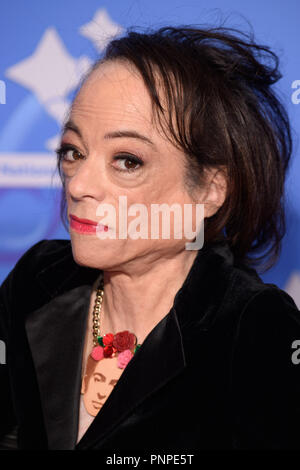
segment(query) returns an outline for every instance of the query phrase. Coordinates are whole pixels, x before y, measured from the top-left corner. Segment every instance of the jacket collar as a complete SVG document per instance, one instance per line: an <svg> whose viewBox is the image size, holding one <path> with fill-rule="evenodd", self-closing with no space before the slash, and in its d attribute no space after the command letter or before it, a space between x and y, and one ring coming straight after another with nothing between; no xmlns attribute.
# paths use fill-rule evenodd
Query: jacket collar
<svg viewBox="0 0 300 470"><path fill-rule="evenodd" d="M85 330L91 292L93 283L99 275L99 270L77 265L73 258L70 242L63 245L56 259L37 274L38 283L49 297L49 301L28 315L25 326L37 376L49 446L50 449L86 449L101 441L107 433L120 424L133 409L163 385L182 372L186 365L186 354L183 338L184 332L193 322L197 322L198 328L208 329L215 316L212 306L212 296L215 303L226 288L226 272L234 259L226 243L221 243L213 247L205 246L200 250L186 279L175 297L172 309L153 329L123 372L117 384L102 408L76 447L81 378L81 369ZM212 284L218 287L212 291Z"/></svg>
<svg viewBox="0 0 300 470"><path fill-rule="evenodd" d="M206 330L210 325L210 321L214 319L204 313L205 308L211 300L211 289L213 285L218 286L213 295L218 293L222 296L228 286L228 276L232 275L232 270L230 269L234 263L234 256L228 244L225 240L221 240L213 244L205 244L199 251L189 272L183 284L175 296L173 305L179 317L180 327L196 319ZM46 293L52 298L69 290L83 285L87 285L91 286L99 276L100 270L79 265L74 261L71 244L70 240L62 240L63 244L60 249L56 251L55 260L50 263L36 274L36 278L39 284ZM201 298L201 311L199 311L199 301Z"/></svg>

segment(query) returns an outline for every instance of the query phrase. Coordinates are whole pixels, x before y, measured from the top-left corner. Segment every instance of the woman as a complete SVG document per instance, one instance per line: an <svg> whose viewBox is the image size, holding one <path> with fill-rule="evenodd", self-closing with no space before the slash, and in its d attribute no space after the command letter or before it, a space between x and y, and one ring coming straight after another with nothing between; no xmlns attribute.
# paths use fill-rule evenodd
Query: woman
<svg viewBox="0 0 300 470"><path fill-rule="evenodd" d="M39 449L112 449L181 450L263 448L300 448L299 418L300 368L297 357L297 342L300 338L300 315L292 298L273 284L264 284L253 266L266 268L276 261L284 231L284 180L291 153L291 141L288 117L271 87L280 78L276 56L267 48L256 44L237 32L226 28L206 29L166 27L146 34L132 32L110 43L103 58L96 63L85 79L75 98L63 130L58 156L58 166L64 189L70 240L42 240L24 254L1 287L1 337L7 346L7 364L1 367L1 420L2 436L17 426L19 447ZM171 219L169 236L152 236L157 226L150 216L155 205L164 205L163 216L172 208L192 208L185 218L194 236L180 235L179 225ZM201 246L202 219L195 219L198 206L203 208L205 242ZM136 221L137 207L141 217Z"/></svg>

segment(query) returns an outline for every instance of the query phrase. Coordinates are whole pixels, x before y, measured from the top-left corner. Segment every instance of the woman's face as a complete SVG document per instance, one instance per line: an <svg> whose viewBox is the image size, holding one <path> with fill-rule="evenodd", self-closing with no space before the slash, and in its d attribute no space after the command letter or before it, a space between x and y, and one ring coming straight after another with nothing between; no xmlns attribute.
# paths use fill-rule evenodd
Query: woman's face
<svg viewBox="0 0 300 470"><path fill-rule="evenodd" d="M92 73L79 92L73 104L62 138L64 147L62 169L64 174L69 223L70 215L98 222L102 220L99 210L99 205L108 204L115 208L116 219L110 215L105 223L109 228L105 239L100 239L95 231L82 233L74 222L70 227L70 234L74 259L77 263L100 269L115 269L135 260L148 262L171 256L182 250L186 242L190 242L191 238L174 238L173 220L171 211L170 237L165 240L162 236L161 218L158 238L151 237L151 204L179 204L183 213L184 204L195 204L184 185L184 154L173 146L154 125L152 117L151 101L146 88L141 78L122 62L105 62ZM127 216L127 226L139 216L143 215L143 223L148 221L148 238L133 239L128 233L126 237L120 238L119 205L121 195L126 203L128 212L130 205L138 203L143 205L143 211ZM108 232L115 233L116 238L108 237ZM196 202L202 202L200 193ZM194 220L193 230L197 229Z"/></svg>

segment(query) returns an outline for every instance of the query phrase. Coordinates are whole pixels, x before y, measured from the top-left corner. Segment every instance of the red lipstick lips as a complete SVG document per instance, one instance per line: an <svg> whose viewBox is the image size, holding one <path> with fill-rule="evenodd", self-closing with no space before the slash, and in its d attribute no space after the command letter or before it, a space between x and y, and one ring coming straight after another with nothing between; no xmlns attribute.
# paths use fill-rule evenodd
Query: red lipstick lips
<svg viewBox="0 0 300 470"><path fill-rule="evenodd" d="M70 214L70 227L74 230L79 233L90 234L94 234L96 233L96 229L99 231L104 230L102 231L106 231L108 230L108 226L100 224L101 223L88 219L80 218L72 214Z"/></svg>
<svg viewBox="0 0 300 470"><path fill-rule="evenodd" d="M75 220L79 222L80 223L93 225L97 225L99 223L88 219L80 218L72 214L70 214L70 217Z"/></svg>

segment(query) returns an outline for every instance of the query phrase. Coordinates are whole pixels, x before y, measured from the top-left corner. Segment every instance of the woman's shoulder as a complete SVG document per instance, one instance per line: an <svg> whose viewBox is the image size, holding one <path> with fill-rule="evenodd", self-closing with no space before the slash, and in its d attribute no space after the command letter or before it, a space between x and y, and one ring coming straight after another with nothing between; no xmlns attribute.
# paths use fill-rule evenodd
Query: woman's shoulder
<svg viewBox="0 0 300 470"><path fill-rule="evenodd" d="M234 347L236 362L239 370L243 370L249 379L260 370L263 378L272 381L274 376L283 377L279 369L292 371L292 377L298 376L297 388L299 385L299 369L295 367L292 358L296 348L300 351L300 312L294 300L289 294L274 284L257 281L257 289L252 291L238 313L234 339ZM237 278L241 280L241 273Z"/></svg>
<svg viewBox="0 0 300 470"><path fill-rule="evenodd" d="M217 312L216 318L233 317L237 317L240 324L253 322L253 325L263 321L267 322L272 320L274 322L276 318L281 319L282 316L293 317L296 321L300 321L300 312L293 298L285 291L273 283L265 283L255 268L245 264L237 262L227 244L221 243L206 251L209 255L206 261L207 268L199 279L205 288L201 290L202 299L205 294L210 302L215 305Z"/></svg>
<svg viewBox="0 0 300 470"><path fill-rule="evenodd" d="M64 239L52 239L54 240L43 239L31 246L18 260L1 285L0 289L1 297L9 294L13 295L14 290L14 286L31 286L33 280L38 273L44 270L48 266L60 260L67 255L69 256L72 252L70 240Z"/></svg>
<svg viewBox="0 0 300 470"><path fill-rule="evenodd" d="M300 327L300 312L293 298L284 290L273 283L267 283L263 281L254 268L240 268L233 267L235 277L234 282L237 293L240 292L240 296L243 302L240 310L239 323L239 332L244 329L250 332L252 330L257 338L261 332L271 328L273 332L276 328L280 329L288 325L294 326L297 331Z"/></svg>
<svg viewBox="0 0 300 470"><path fill-rule="evenodd" d="M253 332L256 340L261 336L275 333L280 335L280 331L284 328L289 328L292 334L297 333L300 340L300 312L293 298L286 292L274 284L263 284L259 290L251 296L241 312L239 320L239 332L240 334Z"/></svg>
<svg viewBox="0 0 300 470"><path fill-rule="evenodd" d="M43 239L33 245L22 255L14 266L13 270L28 269L32 271L37 271L58 260L66 253L71 250L71 245L70 240L64 239L54 239L50 240L46 239Z"/></svg>
<svg viewBox="0 0 300 470"><path fill-rule="evenodd" d="M54 239L50 240L44 239L33 245L24 253L20 259L20 261L24 260L30 257L34 257L42 263L43 261L47 262L49 260L50 262L52 257L59 258L64 250L71 248L71 244L70 240L66 239Z"/></svg>

